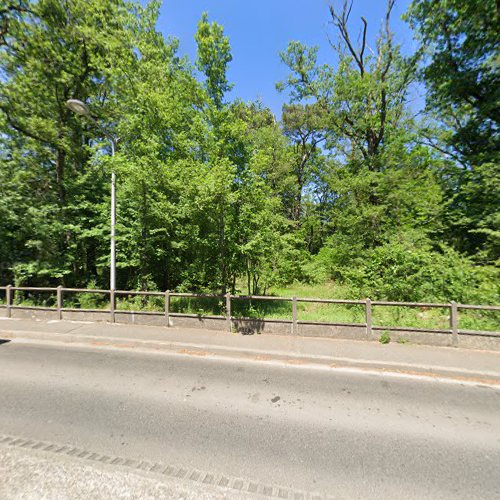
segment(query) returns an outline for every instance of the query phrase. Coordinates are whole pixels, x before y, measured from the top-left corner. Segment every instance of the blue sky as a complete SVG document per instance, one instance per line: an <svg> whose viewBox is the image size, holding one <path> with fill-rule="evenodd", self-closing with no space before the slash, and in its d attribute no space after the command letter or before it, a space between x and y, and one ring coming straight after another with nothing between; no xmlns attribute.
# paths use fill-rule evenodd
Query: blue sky
<svg viewBox="0 0 500 500"><path fill-rule="evenodd" d="M230 64L228 76L234 87L231 97L239 97L246 101L260 97L279 117L281 113L281 106L288 99L276 91L275 83L286 78L288 68L280 62L279 52L286 49L288 42L298 40L306 44L319 46L319 63L334 62L334 57L326 35L335 33L329 25L328 0L164 0L158 26L165 36L173 35L180 40L180 52L195 61L196 51L194 34L202 12L207 11L211 20L222 24L231 44L233 60ZM351 18L353 33L357 34L360 24L360 16L364 15L369 24L368 41L373 47L375 36L381 25L386 5L386 0L354 0ZM415 46L411 32L401 18L411 0L397 0L392 17L392 26L396 39L405 52L412 52Z"/></svg>

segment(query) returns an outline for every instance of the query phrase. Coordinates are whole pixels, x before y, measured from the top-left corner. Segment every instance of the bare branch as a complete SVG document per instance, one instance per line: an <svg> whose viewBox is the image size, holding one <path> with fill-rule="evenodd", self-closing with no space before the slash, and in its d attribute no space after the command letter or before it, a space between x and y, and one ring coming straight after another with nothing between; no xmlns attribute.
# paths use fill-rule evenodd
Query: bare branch
<svg viewBox="0 0 500 500"><path fill-rule="evenodd" d="M382 51L386 49L387 53L386 63L381 72L381 81L382 85L381 92L380 122L380 126L378 132L374 138L374 149L376 150L382 141L385 133L385 126L387 118L387 91L385 87L385 80L392 63L393 57L392 34L390 30L390 16L396 0L388 0L385 18L385 24L386 48L381 47L381 52L379 56L379 60L382 60Z"/></svg>
<svg viewBox="0 0 500 500"><path fill-rule="evenodd" d="M361 65L364 69L364 65L363 58L364 54L366 45L367 23L366 18L362 16L361 19L363 23L363 30L361 47L359 56L360 58Z"/></svg>
<svg viewBox="0 0 500 500"><path fill-rule="evenodd" d="M346 44L350 53L356 62L360 71L361 76L363 76L365 72L364 64L362 59L354 47L350 37L347 25L352 7L352 1L344 0L343 8L341 14L338 14L332 4L329 5L329 9L332 20L332 24L338 28L341 37ZM363 19L364 27L364 34L366 37L366 21ZM364 51L364 43L361 50Z"/></svg>
<svg viewBox="0 0 500 500"><path fill-rule="evenodd" d="M392 34L390 30L390 19L391 13L395 3L395 0L388 0L386 13L385 20L385 32L387 43L387 51L388 55L385 67L384 68L381 73L381 78L383 82L390 68L392 61L393 57Z"/></svg>
<svg viewBox="0 0 500 500"><path fill-rule="evenodd" d="M456 154L451 151L444 148L433 142L431 138L424 135L423 137L428 140L421 139L417 142L422 145L430 147L438 151L444 155L449 157L461 165L466 168L467 166L459 155Z"/></svg>

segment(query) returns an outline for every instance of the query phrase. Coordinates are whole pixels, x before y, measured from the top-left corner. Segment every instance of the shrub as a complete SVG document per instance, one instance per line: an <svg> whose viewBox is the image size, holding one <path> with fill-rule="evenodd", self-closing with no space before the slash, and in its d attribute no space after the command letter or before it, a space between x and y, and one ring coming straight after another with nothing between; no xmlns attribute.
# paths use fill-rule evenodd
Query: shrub
<svg viewBox="0 0 500 500"><path fill-rule="evenodd" d="M330 277L351 285L355 296L398 301L448 301L452 300L465 303L497 303L499 296L499 270L492 267L477 266L470 260L448 246L443 244L433 248L426 240L416 241L399 237L372 249L357 249L353 254L352 246L340 244L335 247L330 244L321 251L315 259L315 274L322 275L318 269L326 270Z"/></svg>
<svg viewBox="0 0 500 500"><path fill-rule="evenodd" d="M391 339L390 335L388 331L384 331L381 335L379 339L379 342L382 344L386 344L390 343Z"/></svg>

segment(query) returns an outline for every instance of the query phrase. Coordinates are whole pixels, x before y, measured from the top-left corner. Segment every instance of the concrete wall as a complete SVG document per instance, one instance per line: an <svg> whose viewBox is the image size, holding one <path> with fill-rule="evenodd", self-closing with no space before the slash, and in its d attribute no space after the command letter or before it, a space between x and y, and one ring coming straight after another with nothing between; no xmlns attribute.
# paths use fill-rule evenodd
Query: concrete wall
<svg viewBox="0 0 500 500"><path fill-rule="evenodd" d="M58 315L56 310L41 310L19 309L11 309L11 318L29 319L50 320L58 320ZM0 313L3 316L7 316L6 308Z"/></svg>
<svg viewBox="0 0 500 500"><path fill-rule="evenodd" d="M233 319L232 322L233 331L246 335L262 334L283 335L292 335L292 326L291 322L282 321L267 321L260 319Z"/></svg>
<svg viewBox="0 0 500 500"><path fill-rule="evenodd" d="M193 316L191 317L179 317L175 316L170 318L170 326L180 328L195 328L228 331L228 328L226 319L220 318L204 318L200 316Z"/></svg>
<svg viewBox="0 0 500 500"><path fill-rule="evenodd" d="M79 321L88 321L97 322L102 321L107 322L105 321L110 321L110 313L106 311L98 312L91 312L69 311L64 311L62 314L62 319L66 320Z"/></svg>
<svg viewBox="0 0 500 500"><path fill-rule="evenodd" d="M420 332L409 330L388 332L392 342L397 342L418 344L425 345L448 346L452 346L452 335L447 333ZM373 331L373 339L378 340L383 331ZM460 341L463 336L459 336L459 347L467 347L462 345ZM500 339L499 337L498 349L500 350Z"/></svg>
<svg viewBox="0 0 500 500"><path fill-rule="evenodd" d="M500 350L500 336L470 335L472 334L459 334L459 346L465 348L483 349L494 350Z"/></svg>
<svg viewBox="0 0 500 500"><path fill-rule="evenodd" d="M153 326L166 326L166 320L164 315L158 314L153 315L151 314L131 313L115 312L115 322L119 323L128 324L141 324ZM109 313L107 313L108 317L107 320L109 320Z"/></svg>
<svg viewBox="0 0 500 500"><path fill-rule="evenodd" d="M364 340L372 340L366 331L366 328L361 326L345 326L323 325L301 324L299 322L298 329L298 335L312 337L337 338L343 339Z"/></svg>
<svg viewBox="0 0 500 500"><path fill-rule="evenodd" d="M354 326L315 325L298 323L298 335L308 337L315 337L377 341L383 332L375 329L370 337L364 327ZM246 335L262 334L279 335L292 335L292 323L278 320L272 321L253 319L232 319L232 331ZM409 330L404 331L390 332L391 342L399 341L426 345L452 346L452 335L444 333L420 332ZM228 331L228 325L225 318L204 318L200 316L193 315L180 317L176 316L170 316L170 326L180 328L195 328ZM138 313L128 313L116 311L115 316L115 322L126 324L135 324L155 326L166 326L166 319L164 314ZM500 335L468 334L462 332L459 336L459 347L474 348L500 350ZM101 321L109 322L111 318L109 311L63 311L62 319L67 320L96 322ZM58 314L56 310L37 310L16 308L11 310L11 318L51 320L58 320ZM6 308L0 308L0 316L7 316Z"/></svg>

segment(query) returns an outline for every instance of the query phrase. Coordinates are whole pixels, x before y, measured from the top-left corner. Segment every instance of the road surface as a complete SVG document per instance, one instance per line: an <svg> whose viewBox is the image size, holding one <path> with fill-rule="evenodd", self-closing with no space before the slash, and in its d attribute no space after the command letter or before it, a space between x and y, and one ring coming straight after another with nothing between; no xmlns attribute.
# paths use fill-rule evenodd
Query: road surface
<svg viewBox="0 0 500 500"><path fill-rule="evenodd" d="M498 498L500 490L500 389L427 380L340 372L327 368L316 369L246 361L205 359L201 356L142 353L126 349L106 350L91 347L13 343L0 344L0 434L27 439L65 444L107 455L167 464L239 478L262 485L275 485L273 495L288 494L293 498L293 491L317 492L336 498Z"/></svg>

